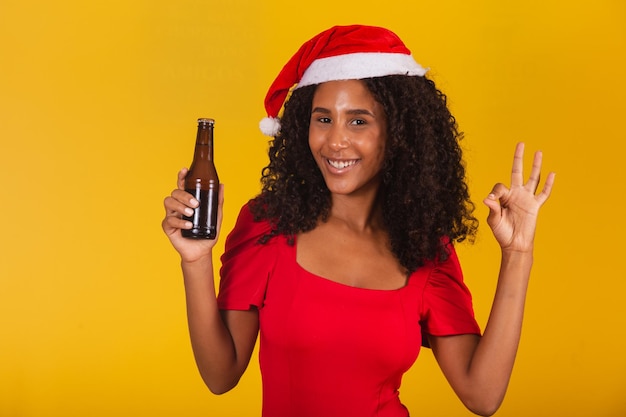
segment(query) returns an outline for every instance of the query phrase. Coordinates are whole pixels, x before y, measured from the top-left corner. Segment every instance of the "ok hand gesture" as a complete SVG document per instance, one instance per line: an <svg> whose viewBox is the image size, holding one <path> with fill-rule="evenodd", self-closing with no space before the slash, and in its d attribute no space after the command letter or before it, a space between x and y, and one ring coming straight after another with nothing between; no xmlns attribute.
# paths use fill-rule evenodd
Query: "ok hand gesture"
<svg viewBox="0 0 626 417"><path fill-rule="evenodd" d="M528 181L524 183L523 169L524 143L518 143L515 150L511 178L511 184L508 188L502 183L497 183L484 202L489 207L489 213L487 221L503 251L520 252L528 252L532 251L538 213L540 208L550 196L555 176L553 172L549 173L541 192L536 194L539 185L542 162L542 153L539 151L535 153L532 167Z"/></svg>

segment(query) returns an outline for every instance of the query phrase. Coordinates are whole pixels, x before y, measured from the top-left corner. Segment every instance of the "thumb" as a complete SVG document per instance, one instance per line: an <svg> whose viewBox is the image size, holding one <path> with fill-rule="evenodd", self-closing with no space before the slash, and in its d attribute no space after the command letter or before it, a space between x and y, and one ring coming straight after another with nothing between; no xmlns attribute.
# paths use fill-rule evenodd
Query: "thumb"
<svg viewBox="0 0 626 417"><path fill-rule="evenodd" d="M487 218L487 223L491 225L496 224L501 215L501 207L494 193L490 193L482 202L489 208L489 212Z"/></svg>
<svg viewBox="0 0 626 417"><path fill-rule="evenodd" d="M502 215L502 206L500 202L502 197L504 196L507 190L506 186L502 184L496 184L489 195L482 202L489 208L489 213L487 219L488 224L492 225L497 224Z"/></svg>

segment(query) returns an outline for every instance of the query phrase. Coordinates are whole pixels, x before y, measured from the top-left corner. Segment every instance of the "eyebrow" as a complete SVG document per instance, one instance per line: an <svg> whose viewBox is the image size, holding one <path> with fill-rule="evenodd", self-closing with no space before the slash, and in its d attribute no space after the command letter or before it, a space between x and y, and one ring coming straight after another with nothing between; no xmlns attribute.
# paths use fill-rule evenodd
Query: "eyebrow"
<svg viewBox="0 0 626 417"><path fill-rule="evenodd" d="M356 115L368 115L374 117L376 116L373 113L368 110L364 109L351 109L346 112L347 114ZM332 112L328 109L321 107L315 107L312 111L311 113L319 113L328 114Z"/></svg>

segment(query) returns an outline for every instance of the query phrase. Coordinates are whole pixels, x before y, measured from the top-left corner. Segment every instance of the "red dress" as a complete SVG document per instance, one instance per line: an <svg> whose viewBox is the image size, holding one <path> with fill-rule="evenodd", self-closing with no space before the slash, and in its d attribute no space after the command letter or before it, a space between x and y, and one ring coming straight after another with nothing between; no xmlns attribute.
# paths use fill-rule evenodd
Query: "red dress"
<svg viewBox="0 0 626 417"><path fill-rule="evenodd" d="M254 222L247 205L242 208L235 227L228 237L222 263L218 304L220 309L247 310L254 306L259 310L260 332L259 358L263 384L263 417L364 417L373 416L406 417L409 413L400 401L398 392L403 375L417 359L424 334L439 336L481 332L474 317L470 294L463 282L459 263L455 252L444 262L429 262L411 275L406 286L396 290L375 290L352 287L317 276L303 269L296 261L296 245L290 246L284 236L275 237L264 245L257 243L259 238L270 230L268 222Z"/></svg>

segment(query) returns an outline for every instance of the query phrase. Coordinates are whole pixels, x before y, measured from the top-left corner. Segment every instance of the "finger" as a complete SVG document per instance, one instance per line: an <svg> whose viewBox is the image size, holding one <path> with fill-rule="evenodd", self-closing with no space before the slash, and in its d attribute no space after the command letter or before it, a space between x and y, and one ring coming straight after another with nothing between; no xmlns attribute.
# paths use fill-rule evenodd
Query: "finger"
<svg viewBox="0 0 626 417"><path fill-rule="evenodd" d="M548 199L551 194L556 174L554 172L550 172L547 177L543 188L541 192L537 195L536 199L539 204L541 205Z"/></svg>
<svg viewBox="0 0 626 417"><path fill-rule="evenodd" d="M490 209L487 220L490 224L502 215L502 210L507 207L505 202L509 192L509 190L504 184L498 183L494 187L488 196L483 201L486 206Z"/></svg>
<svg viewBox="0 0 626 417"><path fill-rule="evenodd" d="M193 209L171 196L169 196L164 199L164 205L166 213L165 217L162 222L163 230L168 234L175 233L172 229L189 228L190 223L182 219L183 215L187 215L188 216L193 215Z"/></svg>
<svg viewBox="0 0 626 417"><path fill-rule="evenodd" d="M491 193L483 200L484 204L489 208L490 212L489 213L489 217L490 215L499 213L501 210L500 204L497 199L493 193Z"/></svg>
<svg viewBox="0 0 626 417"><path fill-rule="evenodd" d="M180 189L176 189L171 192L171 197L178 201L182 203L186 206L194 208L198 206L199 204L198 200L191 194L186 191Z"/></svg>
<svg viewBox="0 0 626 417"><path fill-rule="evenodd" d="M168 215L163 219L162 224L162 229L167 235L171 235L175 233L180 229L191 229L193 225L190 221L185 220L177 216L172 215Z"/></svg>
<svg viewBox="0 0 626 417"><path fill-rule="evenodd" d="M525 186L534 194L537 190L541 175L542 158L543 156L541 151L537 151L534 155L533 163L530 176L528 181Z"/></svg>
<svg viewBox="0 0 626 417"><path fill-rule="evenodd" d="M184 189L184 181L187 174L188 170L187 168L183 168L179 171L178 176L177 185L179 189Z"/></svg>
<svg viewBox="0 0 626 417"><path fill-rule="evenodd" d="M502 216L502 209L498 200L495 195L496 194L490 193L483 201L485 205L489 208L489 212L487 216L487 224L492 225L497 224Z"/></svg>
<svg viewBox="0 0 626 417"><path fill-rule="evenodd" d="M524 181L523 174L523 166L524 146L525 146L523 142L521 142L516 145L514 156L511 177L511 186L522 186Z"/></svg>
<svg viewBox="0 0 626 417"><path fill-rule="evenodd" d="M191 204L189 197L191 197L189 194L181 190L175 190L171 196L166 197L164 201L164 205L166 213L166 216L175 216L180 217L184 215L190 216L193 215L193 211L192 207L197 206ZM177 195L182 195L180 194L188 196L182 198ZM196 199L191 198L191 199L197 203Z"/></svg>
<svg viewBox="0 0 626 417"><path fill-rule="evenodd" d="M501 183L497 183L493 188L491 192L487 198L492 199L497 202L502 206L505 206L506 200L510 191L510 189L505 185Z"/></svg>

